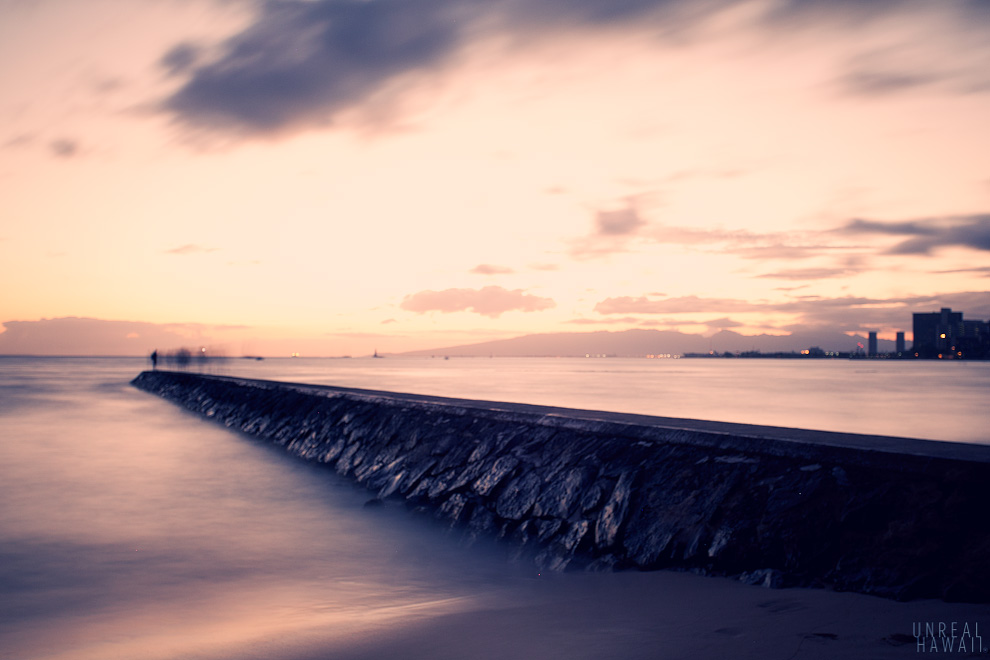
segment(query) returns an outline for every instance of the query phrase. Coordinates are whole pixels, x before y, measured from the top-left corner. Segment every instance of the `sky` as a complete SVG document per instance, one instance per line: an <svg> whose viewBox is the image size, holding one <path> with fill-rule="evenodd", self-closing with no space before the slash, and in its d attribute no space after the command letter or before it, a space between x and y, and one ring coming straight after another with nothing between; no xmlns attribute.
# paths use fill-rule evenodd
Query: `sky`
<svg viewBox="0 0 990 660"><path fill-rule="evenodd" d="M783 334L809 330L911 335L911 313L950 307L969 318L990 319L990 2L979 0L271 0L0 0L0 354L140 354L196 344L230 355L357 355L425 349L548 332L652 328L697 333Z"/></svg>

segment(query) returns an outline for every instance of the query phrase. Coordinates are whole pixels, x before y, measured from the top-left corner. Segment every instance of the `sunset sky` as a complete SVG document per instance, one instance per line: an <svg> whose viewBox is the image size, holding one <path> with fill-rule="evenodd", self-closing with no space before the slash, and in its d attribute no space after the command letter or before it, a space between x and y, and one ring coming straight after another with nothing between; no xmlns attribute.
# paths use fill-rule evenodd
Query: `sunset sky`
<svg viewBox="0 0 990 660"><path fill-rule="evenodd" d="M990 319L990 3L985 0L308 0L0 0L0 342L0 353L141 354L199 343L233 354L357 355L450 346L532 333L643 328L781 334L814 327L847 332L910 330L911 313L951 307L971 318Z"/></svg>

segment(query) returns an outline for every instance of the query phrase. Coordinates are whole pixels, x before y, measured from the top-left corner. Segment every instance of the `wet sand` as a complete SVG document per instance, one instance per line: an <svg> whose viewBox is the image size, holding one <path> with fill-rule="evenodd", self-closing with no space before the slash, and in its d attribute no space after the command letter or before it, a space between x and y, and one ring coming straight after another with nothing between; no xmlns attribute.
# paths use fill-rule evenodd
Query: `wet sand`
<svg viewBox="0 0 990 660"><path fill-rule="evenodd" d="M650 658L873 659L917 657L919 652L912 625L921 622L957 622L960 633L964 622L990 632L990 606L929 601L900 602L858 594L812 589L766 589L730 580L668 571L646 573L544 575L480 603L465 601L442 615L387 620L341 637L330 628L297 630L291 638L261 639L236 649L228 648L202 658L278 658L282 660L462 659L548 658L633 660ZM984 653L952 653L957 657L988 657ZM990 644L990 637L981 641L985 650Z"/></svg>

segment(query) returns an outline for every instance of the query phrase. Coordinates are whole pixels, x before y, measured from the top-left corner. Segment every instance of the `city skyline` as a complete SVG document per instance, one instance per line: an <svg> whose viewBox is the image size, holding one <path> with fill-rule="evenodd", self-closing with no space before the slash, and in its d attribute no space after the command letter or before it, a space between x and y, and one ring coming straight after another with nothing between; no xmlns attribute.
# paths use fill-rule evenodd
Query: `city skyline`
<svg viewBox="0 0 990 660"><path fill-rule="evenodd" d="M983 64L990 56L990 11L977 2L755 0L515 3L430 0L411 10L402 2L151 0L130 3L0 2L0 117L0 218L0 353L38 353L32 347L135 355L182 344L208 344L232 354L323 355L394 353L563 331L651 329L710 335L724 329L748 335L836 331L890 339L911 328L911 315L952 307L972 319L990 319L990 79Z"/></svg>

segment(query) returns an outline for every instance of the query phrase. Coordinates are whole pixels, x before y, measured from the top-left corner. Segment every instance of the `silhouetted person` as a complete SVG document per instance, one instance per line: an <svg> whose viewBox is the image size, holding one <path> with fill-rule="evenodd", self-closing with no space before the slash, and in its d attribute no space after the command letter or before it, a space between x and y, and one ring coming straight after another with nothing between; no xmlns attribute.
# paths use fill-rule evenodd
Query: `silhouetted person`
<svg viewBox="0 0 990 660"><path fill-rule="evenodd" d="M158 349L154 350L150 356L150 359L152 363L152 366L153 370L156 369L157 362L158 358L157 350Z"/></svg>

